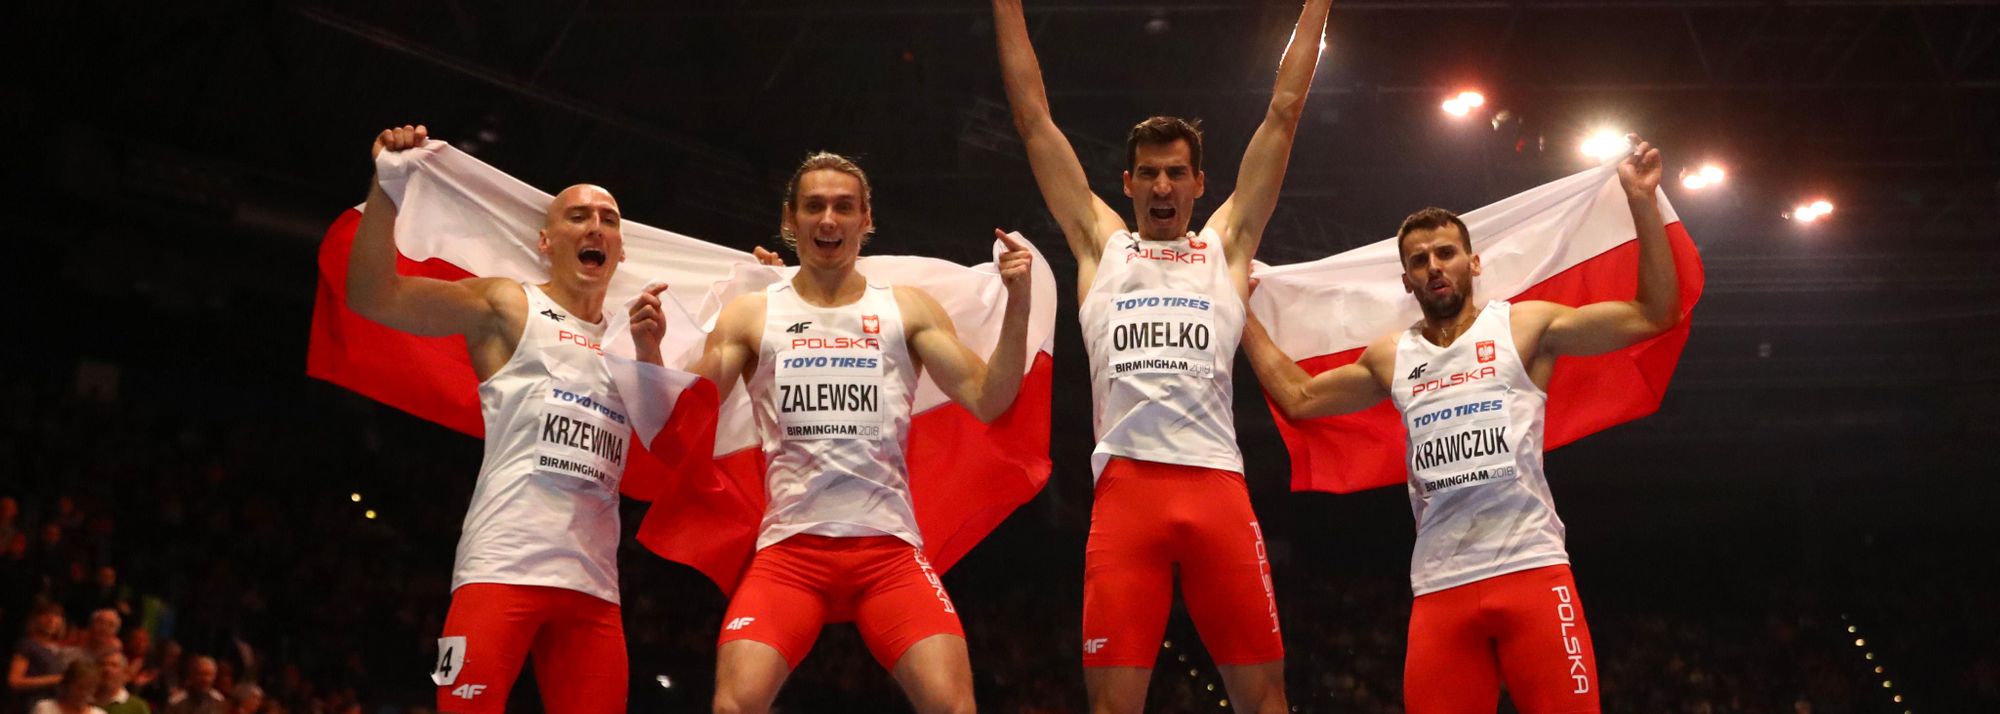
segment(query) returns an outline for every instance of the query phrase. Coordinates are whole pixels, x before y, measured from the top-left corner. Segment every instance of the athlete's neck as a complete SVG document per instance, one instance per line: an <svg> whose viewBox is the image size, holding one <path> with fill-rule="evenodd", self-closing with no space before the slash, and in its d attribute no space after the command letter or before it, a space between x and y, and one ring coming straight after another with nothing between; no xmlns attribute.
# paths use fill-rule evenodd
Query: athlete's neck
<svg viewBox="0 0 2000 714"><path fill-rule="evenodd" d="M850 265L834 269L816 269L810 266L802 266L791 282L795 292L807 303L819 307L833 307L851 304L860 299L866 288L866 280Z"/></svg>
<svg viewBox="0 0 2000 714"><path fill-rule="evenodd" d="M1423 336L1438 347L1448 347L1465 332L1465 328L1476 320L1482 309L1471 304L1469 297L1456 314L1435 316L1426 313L1422 330Z"/></svg>
<svg viewBox="0 0 2000 714"><path fill-rule="evenodd" d="M603 316L602 308L608 288L608 283L602 286L566 285L558 280L538 285L542 292L567 312L581 320L594 324L602 322Z"/></svg>

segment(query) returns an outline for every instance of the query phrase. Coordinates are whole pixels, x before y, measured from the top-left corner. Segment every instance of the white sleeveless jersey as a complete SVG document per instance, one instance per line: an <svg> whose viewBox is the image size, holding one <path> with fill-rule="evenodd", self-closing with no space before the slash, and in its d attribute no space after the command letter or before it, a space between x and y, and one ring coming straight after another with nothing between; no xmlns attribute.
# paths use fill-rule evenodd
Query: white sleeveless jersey
<svg viewBox="0 0 2000 714"><path fill-rule="evenodd" d="M1100 474L1110 456L1242 472L1242 462L1233 424L1232 366L1245 320L1245 307L1231 276L1219 233L1209 228L1173 241L1145 241L1126 230L1107 240L1095 277L1080 304L1080 319L1090 362L1096 445L1092 458L1093 474Z"/></svg>
<svg viewBox="0 0 2000 714"><path fill-rule="evenodd" d="M1408 491L1418 531L1410 571L1415 596L1517 571L1570 562L1564 545L1565 529L1554 509L1543 466L1546 394L1534 384L1512 340L1510 303L1493 300L1449 348L1436 347L1421 334L1421 325L1409 329L1398 342L1391 395L1408 431Z"/></svg>
<svg viewBox="0 0 2000 714"><path fill-rule="evenodd" d="M768 502L756 547L760 549L797 534L849 537L890 535L921 548L904 453L919 374L908 354L901 315L892 288L869 284L860 300L850 305L821 308L804 302L788 281L770 286L758 364L749 386L765 461Z"/></svg>
<svg viewBox="0 0 2000 714"><path fill-rule="evenodd" d="M564 310L534 285L523 285L528 300L525 325L514 355L479 387L486 434L482 465L457 548L453 588L476 582L555 587L579 591L613 603L619 602L616 551L620 535L618 486L624 472L632 432L626 412L600 356L603 323L589 324Z"/></svg>

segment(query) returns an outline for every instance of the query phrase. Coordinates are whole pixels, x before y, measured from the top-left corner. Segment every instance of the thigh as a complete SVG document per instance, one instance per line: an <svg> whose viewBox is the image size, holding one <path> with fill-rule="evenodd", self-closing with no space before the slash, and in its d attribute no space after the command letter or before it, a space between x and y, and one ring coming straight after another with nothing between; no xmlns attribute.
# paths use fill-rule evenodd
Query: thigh
<svg viewBox="0 0 2000 714"><path fill-rule="evenodd" d="M579 592L565 593L561 616L545 624L533 645L534 669L546 710L552 714L615 714L627 711L628 670L626 645L620 606Z"/></svg>
<svg viewBox="0 0 2000 714"><path fill-rule="evenodd" d="M1161 517L1156 498L1143 487L1150 485L1136 479L1110 476L1110 469L1098 486L1086 551L1083 616L1083 661L1085 668L1112 667L1151 668L1157 657L1173 595L1173 563L1167 525Z"/></svg>
<svg viewBox="0 0 2000 714"><path fill-rule="evenodd" d="M537 632L551 610L540 596L542 588L475 582L455 589L439 643L439 658L431 676L437 687L436 699L439 711L480 714L504 711L512 687L531 648Z"/></svg>
<svg viewBox="0 0 2000 714"><path fill-rule="evenodd" d="M855 563L853 572L860 577L854 605L855 623L865 644L879 664L886 670L897 671L907 652L918 643L940 635L951 636L963 645L963 630L955 608L941 581L920 550L900 541L887 538L884 547L870 552L866 559Z"/></svg>
<svg viewBox="0 0 2000 714"><path fill-rule="evenodd" d="M1412 605L1404 678L1405 709L1410 714L1461 714L1467 712L1492 713L1498 706L1500 683L1492 639L1480 623L1478 583L1417 596Z"/></svg>
<svg viewBox="0 0 2000 714"><path fill-rule="evenodd" d="M1600 711L1597 667L1582 604L1568 566L1558 565L1500 576L1501 586L1488 598L1496 612L1499 665L1511 699L1523 714L1550 714Z"/></svg>
<svg viewBox="0 0 2000 714"><path fill-rule="evenodd" d="M741 639L759 642L779 652L789 668L796 668L810 650L825 622L827 606L823 593L829 585L819 574L810 551L793 552L780 543L758 552L726 609L718 642L719 647Z"/></svg>
<svg viewBox="0 0 2000 714"><path fill-rule="evenodd" d="M1190 616L1217 665L1249 665L1283 660L1283 645L1264 540L1240 476L1217 471L1199 485L1201 510L1190 518L1187 530L1183 531L1178 556L1181 567L1181 587Z"/></svg>
<svg viewBox="0 0 2000 714"><path fill-rule="evenodd" d="M966 643L962 635L936 634L917 642L907 649L891 670L893 675L919 714L973 711L973 683Z"/></svg>

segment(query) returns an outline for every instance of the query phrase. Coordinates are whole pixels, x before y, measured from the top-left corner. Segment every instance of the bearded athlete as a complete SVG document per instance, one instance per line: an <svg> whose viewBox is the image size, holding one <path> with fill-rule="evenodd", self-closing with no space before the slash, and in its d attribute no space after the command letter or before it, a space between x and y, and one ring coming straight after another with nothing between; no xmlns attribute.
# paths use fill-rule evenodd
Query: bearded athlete
<svg viewBox="0 0 2000 714"><path fill-rule="evenodd" d="M1502 682L1517 708L1526 714L1599 711L1598 676L1590 637L1542 464L1546 389L1559 356L1609 353L1663 333L1679 322L1676 267L1656 196L1661 174L1660 152L1633 135L1635 150L1617 169L1637 231L1640 258L1636 299L1571 307L1543 301L1474 303L1474 279L1482 270L1464 222L1444 209L1428 208L1407 218L1397 233L1403 285L1417 300L1424 318L1403 332L1386 335L1367 346L1357 362L1309 376L1274 343L1253 315L1245 332L1244 348L1270 397L1291 419L1305 419L1355 412L1391 398L1408 431L1408 491L1418 531L1410 570L1414 595L1404 682L1406 709L1415 714L1495 711Z"/></svg>
<svg viewBox="0 0 2000 714"><path fill-rule="evenodd" d="M985 361L960 341L948 314L932 296L919 289L874 283L855 269L859 250L873 230L870 185L861 169L843 156L823 153L810 156L793 175L783 207L782 236L800 257L794 279L728 302L692 371L714 382L726 397L740 380L749 390L765 459L768 502L754 557L728 606L719 640L715 713L768 712L783 682L804 658L825 622L854 621L872 655L900 684L918 712L972 712L973 684L963 631L949 597L926 558L912 503L905 453L918 377L925 369L943 393L985 423L999 417L1014 402L1025 368L1032 254L1026 245L1005 234L997 268L1008 293L999 342ZM660 365L664 325L657 288L632 306L632 327L639 359Z"/></svg>

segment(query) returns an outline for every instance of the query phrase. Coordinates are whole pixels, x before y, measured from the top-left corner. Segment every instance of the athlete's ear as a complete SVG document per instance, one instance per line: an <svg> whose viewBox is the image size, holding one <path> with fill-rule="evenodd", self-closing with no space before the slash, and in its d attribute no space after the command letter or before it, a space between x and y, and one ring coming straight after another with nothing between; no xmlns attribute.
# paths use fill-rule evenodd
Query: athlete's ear
<svg viewBox="0 0 2000 714"><path fill-rule="evenodd" d="M1134 196L1132 185L1132 176L1130 170L1122 171L1121 187L1122 186L1124 195L1129 198Z"/></svg>
<svg viewBox="0 0 2000 714"><path fill-rule="evenodd" d="M1482 274L1482 265L1479 254L1474 253L1471 257L1470 265L1471 275L1478 276Z"/></svg>
<svg viewBox="0 0 2000 714"><path fill-rule="evenodd" d="M549 244L546 228L539 230L538 235L537 251L545 257L551 257L552 255Z"/></svg>
<svg viewBox="0 0 2000 714"><path fill-rule="evenodd" d="M1416 285L1411 279L1408 271L1405 271L1399 275L1401 283L1404 288L1406 293L1415 294L1417 289Z"/></svg>

